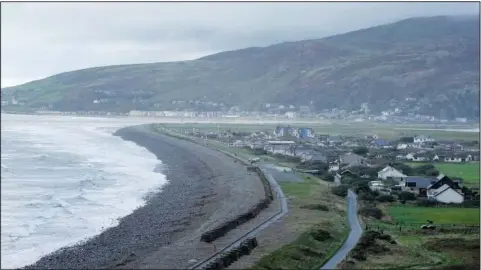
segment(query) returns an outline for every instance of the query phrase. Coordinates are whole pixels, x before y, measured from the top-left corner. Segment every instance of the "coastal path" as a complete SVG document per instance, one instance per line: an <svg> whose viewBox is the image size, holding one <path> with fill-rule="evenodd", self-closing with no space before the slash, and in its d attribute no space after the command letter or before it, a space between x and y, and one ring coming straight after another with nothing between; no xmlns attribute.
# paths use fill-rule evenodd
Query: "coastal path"
<svg viewBox="0 0 481 270"><path fill-rule="evenodd" d="M355 247L362 235L363 231L358 219L357 214L357 196L352 190L348 190L348 220L350 227L350 232L348 237L346 240L336 253L320 268L321 270L330 269L336 269L336 266L344 260L349 252Z"/></svg>
<svg viewBox="0 0 481 270"><path fill-rule="evenodd" d="M247 233L236 241L220 250L207 259L202 261L198 263L189 269L201 269L207 266L209 263L214 261L223 254L226 253L240 245L242 241L249 238L254 237L260 232L282 217L288 213L287 201L281 188L272 175L267 172L261 168L261 170L265 175L271 186L276 195L276 199L280 201L281 207L281 211L267 220L262 223Z"/></svg>

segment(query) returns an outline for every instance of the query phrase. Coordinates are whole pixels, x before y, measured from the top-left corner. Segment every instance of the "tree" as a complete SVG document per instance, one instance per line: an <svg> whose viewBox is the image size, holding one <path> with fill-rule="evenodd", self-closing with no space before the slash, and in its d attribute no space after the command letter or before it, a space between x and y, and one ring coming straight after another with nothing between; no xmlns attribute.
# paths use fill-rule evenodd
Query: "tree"
<svg viewBox="0 0 481 270"><path fill-rule="evenodd" d="M398 140L401 142L406 143L412 143L414 142L414 138L412 137L402 137Z"/></svg>
<svg viewBox="0 0 481 270"><path fill-rule="evenodd" d="M361 146L362 147L358 147L353 150L353 154L354 153L358 155L365 156L369 151L367 147Z"/></svg>
<svg viewBox="0 0 481 270"><path fill-rule="evenodd" d="M416 198L415 194L410 192L404 191L402 193L401 191L399 195L398 196L400 201L409 201L416 200Z"/></svg>
<svg viewBox="0 0 481 270"><path fill-rule="evenodd" d="M343 197L347 196L348 187L345 185L339 185L341 186L332 187L331 190L332 193L338 196Z"/></svg>
<svg viewBox="0 0 481 270"><path fill-rule="evenodd" d="M431 176L435 176L434 174L438 175L433 171L437 171L437 170L434 165L430 164L426 164L424 165L419 166L415 168L414 167L413 173L418 175ZM439 172L438 173L439 175Z"/></svg>

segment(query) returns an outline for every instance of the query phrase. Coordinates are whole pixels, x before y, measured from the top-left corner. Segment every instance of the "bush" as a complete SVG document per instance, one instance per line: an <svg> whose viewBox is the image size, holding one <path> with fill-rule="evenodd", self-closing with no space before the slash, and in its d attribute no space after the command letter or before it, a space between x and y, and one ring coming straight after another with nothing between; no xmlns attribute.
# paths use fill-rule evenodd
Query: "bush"
<svg viewBox="0 0 481 270"><path fill-rule="evenodd" d="M375 200L375 196L370 192L361 192L360 194L359 192L358 198L359 200L368 201L373 201Z"/></svg>
<svg viewBox="0 0 481 270"><path fill-rule="evenodd" d="M348 191L348 187L345 185L339 185L341 186L332 187L331 190L332 193L338 196L343 197L347 196Z"/></svg>
<svg viewBox="0 0 481 270"><path fill-rule="evenodd" d="M426 164L417 167L413 169L415 175L433 176L437 176L439 173L439 172L435 167L434 165L430 164ZM437 175L434 175L435 174Z"/></svg>
<svg viewBox="0 0 481 270"><path fill-rule="evenodd" d="M318 210L325 211L329 211L329 209L326 205L318 204L310 204L306 205L300 206L300 208L312 210Z"/></svg>
<svg viewBox="0 0 481 270"><path fill-rule="evenodd" d="M315 228L317 229L312 229L309 233L315 240L320 241L324 241L329 239L332 238L329 232L325 231L326 230Z"/></svg>
<svg viewBox="0 0 481 270"><path fill-rule="evenodd" d="M383 217L383 213L382 212L379 208L375 207L363 207L359 209L358 213L364 216L368 217L372 217L376 219L380 219Z"/></svg>
<svg viewBox="0 0 481 270"><path fill-rule="evenodd" d="M433 200L431 200L424 198L418 198L416 201L416 205L424 207L430 207L438 205L439 203Z"/></svg>
<svg viewBox="0 0 481 270"><path fill-rule="evenodd" d="M412 137L402 137L398 140L401 142L406 143L412 143L414 142L414 138Z"/></svg>
<svg viewBox="0 0 481 270"><path fill-rule="evenodd" d="M370 150L366 147L360 146L362 147L358 147L353 150L353 154L354 153L361 156L365 156L369 151Z"/></svg>
<svg viewBox="0 0 481 270"><path fill-rule="evenodd" d="M323 181L334 182L335 178L334 175L330 174L325 174L321 176L321 179L325 180Z"/></svg>
<svg viewBox="0 0 481 270"><path fill-rule="evenodd" d="M368 181L362 181L362 180L354 184L356 185L355 192L358 193L364 192L366 193L370 193L371 191L370 187L369 186Z"/></svg>
<svg viewBox="0 0 481 270"><path fill-rule="evenodd" d="M395 200L393 196L389 195L381 195L377 197L376 196L376 200L379 202L394 202Z"/></svg>
<svg viewBox="0 0 481 270"><path fill-rule="evenodd" d="M399 200L404 201L411 201L416 200L416 198L415 194L410 192L405 191L401 191L403 192L400 192L398 196Z"/></svg>

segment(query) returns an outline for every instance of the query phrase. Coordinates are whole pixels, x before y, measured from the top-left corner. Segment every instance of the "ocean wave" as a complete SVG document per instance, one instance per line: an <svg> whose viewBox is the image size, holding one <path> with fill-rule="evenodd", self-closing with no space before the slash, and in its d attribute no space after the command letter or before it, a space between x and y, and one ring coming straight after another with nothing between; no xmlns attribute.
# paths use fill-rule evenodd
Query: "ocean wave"
<svg viewBox="0 0 481 270"><path fill-rule="evenodd" d="M100 130L97 122L88 123L84 119L81 125L70 120L66 122L57 121L47 125L40 121L10 122L2 135L2 172L8 168L10 174L2 175L2 233L2 268L15 268L25 266L54 251L94 236L108 228L118 224L118 220L145 204L145 196L153 191L158 191L166 182L165 176L158 173L162 165L153 154L133 143L125 141L110 134L112 127ZM4 158L9 158L8 165L3 164ZM17 153L8 156L3 153Z"/></svg>

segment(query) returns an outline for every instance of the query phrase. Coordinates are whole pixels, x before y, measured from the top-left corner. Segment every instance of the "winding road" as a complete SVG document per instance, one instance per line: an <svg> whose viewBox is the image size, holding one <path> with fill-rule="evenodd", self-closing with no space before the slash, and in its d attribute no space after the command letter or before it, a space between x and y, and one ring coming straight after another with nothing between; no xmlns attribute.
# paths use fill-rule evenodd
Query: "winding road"
<svg viewBox="0 0 481 270"><path fill-rule="evenodd" d="M217 252L209 258L198 263L189 269L201 269L208 265L211 262L215 261L218 257L240 245L241 242L246 239L254 236L288 213L287 201L286 201L284 193L272 174L271 168L265 164L259 164L259 166L274 190L277 198L281 204L281 211L264 222L251 231L246 234L235 242L229 245ZM352 190L348 190L347 201L348 199L348 220L350 228L350 232L348 237L336 252L319 270L336 269L337 265L341 263L350 251L355 247L362 235L363 231L358 219L357 212L357 195ZM248 163L248 161L240 157L233 155L229 152L218 149L217 150L235 159L240 160L245 163ZM338 180L334 182L338 185L340 185Z"/></svg>
<svg viewBox="0 0 481 270"><path fill-rule="evenodd" d="M336 253L320 268L321 270L330 269L336 269L337 265L342 262L349 252L355 247L359 240L362 235L363 231L358 219L357 214L357 196L352 190L348 190L348 220L350 227L350 232L348 237L346 240Z"/></svg>

